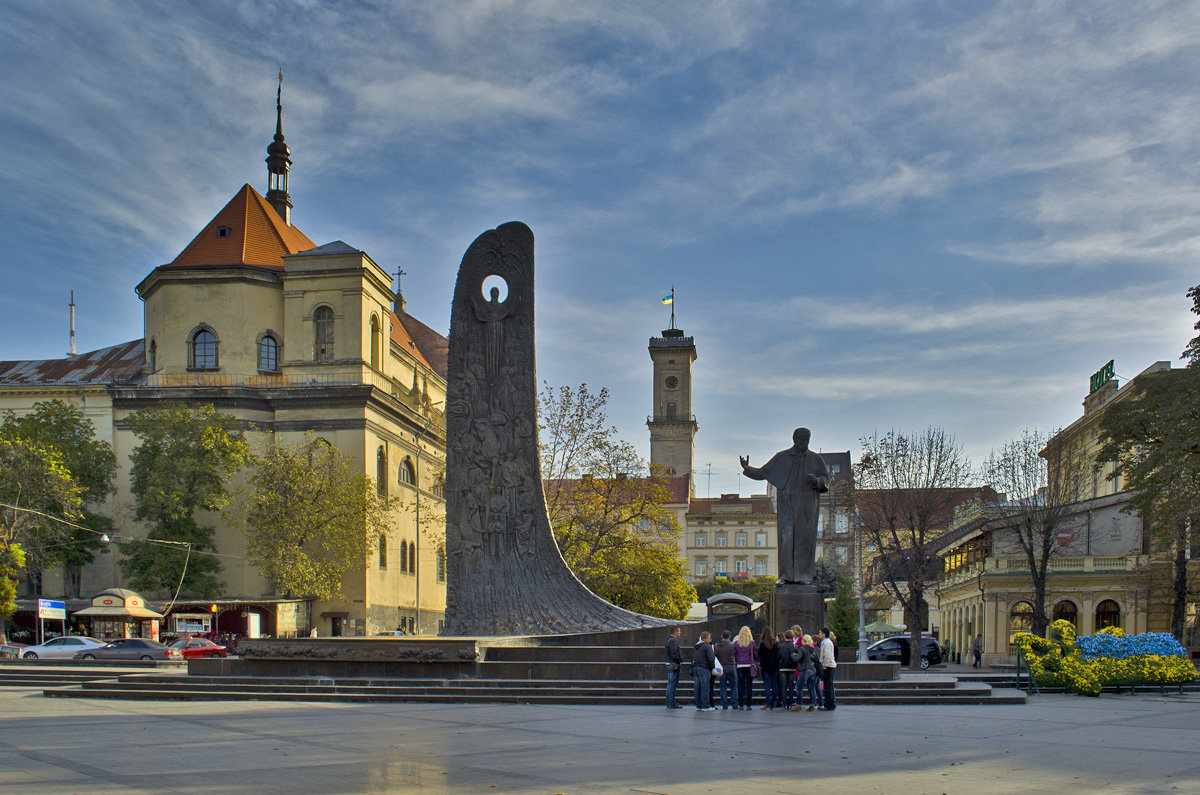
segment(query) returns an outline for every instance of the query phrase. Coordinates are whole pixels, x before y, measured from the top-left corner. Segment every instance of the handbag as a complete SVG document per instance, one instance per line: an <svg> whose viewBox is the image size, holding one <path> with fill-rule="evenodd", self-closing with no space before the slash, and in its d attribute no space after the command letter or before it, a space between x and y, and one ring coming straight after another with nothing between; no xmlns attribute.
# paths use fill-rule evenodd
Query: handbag
<svg viewBox="0 0 1200 795"><path fill-rule="evenodd" d="M757 662L753 662L750 667L750 671L751 677L757 677L761 676L761 665Z"/></svg>
<svg viewBox="0 0 1200 795"><path fill-rule="evenodd" d="M712 677L720 677L724 675L724 670L720 660L716 660L715 665L712 671Z"/></svg>

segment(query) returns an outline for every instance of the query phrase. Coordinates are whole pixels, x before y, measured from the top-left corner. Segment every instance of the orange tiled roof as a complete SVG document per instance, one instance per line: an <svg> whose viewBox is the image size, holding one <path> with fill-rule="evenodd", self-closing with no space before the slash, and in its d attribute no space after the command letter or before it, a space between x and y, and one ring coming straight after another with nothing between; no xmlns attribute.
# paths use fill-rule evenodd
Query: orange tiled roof
<svg viewBox="0 0 1200 795"><path fill-rule="evenodd" d="M247 183L167 267L187 267L221 265L251 265L281 270L284 266L283 256L314 248L315 244L297 228L287 225L269 203ZM226 227L228 231L223 237L218 231Z"/></svg>

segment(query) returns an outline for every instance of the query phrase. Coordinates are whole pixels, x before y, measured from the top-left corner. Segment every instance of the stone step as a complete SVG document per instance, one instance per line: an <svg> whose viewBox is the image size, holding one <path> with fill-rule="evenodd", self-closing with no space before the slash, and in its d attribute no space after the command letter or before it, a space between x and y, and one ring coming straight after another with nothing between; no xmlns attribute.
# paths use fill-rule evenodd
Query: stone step
<svg viewBox="0 0 1200 795"><path fill-rule="evenodd" d="M409 693L365 692L309 692L293 690L266 690L261 688L250 691L222 690L213 688L143 689L120 686L100 689L83 685L44 690L45 697L106 698L147 700L259 700L325 702L402 702L454 704L483 703L581 704L580 693L561 694L532 692L463 693L441 692ZM1019 691L989 691L941 695L891 693L875 696L839 695L839 703L845 705L868 704L879 705L928 704L1025 704L1025 695ZM582 704L640 705L657 708L663 703L661 694L647 695L614 694L585 697ZM684 703L688 700L680 695L679 702Z"/></svg>
<svg viewBox="0 0 1200 795"><path fill-rule="evenodd" d="M504 694L549 695L577 695L580 699L626 695L637 698L662 699L665 694L665 685L647 687L642 683L599 683L550 681L536 682L481 681L461 682L433 682L417 683L399 680L367 682L344 680L335 682L320 680L281 683L271 682L256 682L199 681L184 677L173 681L158 679L151 681L130 677L123 677L119 680L101 680L83 683L83 690L141 690L147 692L178 690L214 692L247 692L373 693L425 695L437 693L452 694L474 699L488 695ZM974 685L955 687L953 683L937 688L906 689L859 686L854 683L843 683L838 689L839 694L858 697L888 697L898 694L918 695L929 698L985 694L991 691L987 686ZM691 698L691 688L681 686L678 692Z"/></svg>
<svg viewBox="0 0 1200 795"><path fill-rule="evenodd" d="M616 679L608 680L545 678L525 679L465 678L314 677L282 677L224 676L136 674L120 676L122 682L178 683L184 681L199 684L261 685L266 684L296 686L304 686L316 683L338 686L436 686L481 687L502 686L525 687L554 683L569 687L608 687L620 689L642 689L664 691L666 681L661 677L655 680L635 679ZM931 690L955 687L956 681L953 677L924 677L916 680L838 681L838 689L847 688L898 690ZM691 677L681 677L679 688L690 690L693 683ZM756 680L755 691L761 693L761 682Z"/></svg>

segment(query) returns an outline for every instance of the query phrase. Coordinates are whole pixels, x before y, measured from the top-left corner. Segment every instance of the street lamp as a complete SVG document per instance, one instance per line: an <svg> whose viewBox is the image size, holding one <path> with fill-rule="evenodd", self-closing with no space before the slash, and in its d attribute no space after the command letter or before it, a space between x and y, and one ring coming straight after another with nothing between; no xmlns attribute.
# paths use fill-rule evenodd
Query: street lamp
<svg viewBox="0 0 1200 795"><path fill-rule="evenodd" d="M856 521L855 525L857 550L856 555L856 566L857 572L859 625L858 644L858 659L866 662L868 642L865 626L865 614L863 581L862 542L862 529L861 522Z"/></svg>

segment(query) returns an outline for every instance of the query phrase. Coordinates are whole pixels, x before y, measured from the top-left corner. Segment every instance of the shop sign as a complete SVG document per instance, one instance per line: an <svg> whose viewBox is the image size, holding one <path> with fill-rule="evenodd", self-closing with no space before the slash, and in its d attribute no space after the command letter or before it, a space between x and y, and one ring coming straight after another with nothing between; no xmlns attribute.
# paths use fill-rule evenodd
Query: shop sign
<svg viewBox="0 0 1200 795"><path fill-rule="evenodd" d="M38 617L42 619L66 620L66 607L65 602L41 599L38 599Z"/></svg>
<svg viewBox="0 0 1200 795"><path fill-rule="evenodd" d="M1056 531L1056 538L1059 545L1063 547L1069 546L1080 537L1080 531L1076 528L1065 527L1061 528Z"/></svg>
<svg viewBox="0 0 1200 795"><path fill-rule="evenodd" d="M1102 386L1115 377L1115 368L1114 366L1115 360L1110 360L1107 364L1091 376L1091 384L1090 393L1094 393Z"/></svg>

